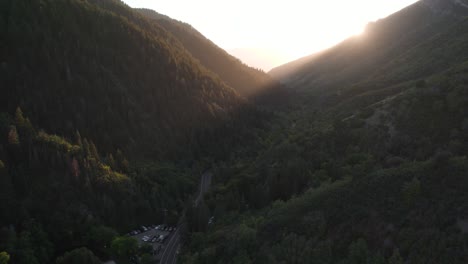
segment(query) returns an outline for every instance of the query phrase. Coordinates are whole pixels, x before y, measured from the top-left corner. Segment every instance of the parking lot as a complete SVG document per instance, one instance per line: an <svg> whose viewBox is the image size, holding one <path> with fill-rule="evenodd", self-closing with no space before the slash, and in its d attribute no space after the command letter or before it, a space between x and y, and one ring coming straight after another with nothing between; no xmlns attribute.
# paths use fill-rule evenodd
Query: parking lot
<svg viewBox="0 0 468 264"><path fill-rule="evenodd" d="M141 232L142 230L143 229L137 230L137 231L142 233L134 234L130 233L131 236L137 240L140 245L145 244L143 243L149 244L153 246L154 254L155 256L159 255L160 251L164 248L164 244L168 241L171 235L171 234L174 230L171 232L169 228L165 228L168 230L163 230L163 226L159 226L158 228L154 227L149 227L148 226L147 231Z"/></svg>

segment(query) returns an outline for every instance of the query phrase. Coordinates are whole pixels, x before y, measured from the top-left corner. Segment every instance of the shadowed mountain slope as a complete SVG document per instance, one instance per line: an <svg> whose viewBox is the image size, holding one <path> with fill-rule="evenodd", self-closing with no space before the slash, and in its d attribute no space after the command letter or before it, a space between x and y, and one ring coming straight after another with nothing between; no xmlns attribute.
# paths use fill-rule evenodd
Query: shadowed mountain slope
<svg viewBox="0 0 468 264"><path fill-rule="evenodd" d="M59 0L44 0L38 1L20 0L16 1L3 1L2 16L0 27L2 38L2 57L0 73L1 91L0 110L11 113L18 105L42 128L67 136L73 135L76 130L100 143L104 149L120 146L124 148L146 150L151 146L151 151L162 154L173 149L181 143L193 142L198 132L208 128L212 129L215 123L227 118L246 101L235 91L197 61L172 34L120 2L109 0L95 1Z"/></svg>
<svg viewBox="0 0 468 264"><path fill-rule="evenodd" d="M175 20L148 9L136 9L141 13L147 17L155 20L158 24L176 37L192 55L195 58L204 66L211 71L215 73L228 85L232 87L242 95L246 97L252 97L261 96L272 91L281 89L281 85L267 74L260 70L247 66L238 59L232 56L212 42L191 26L189 24Z"/></svg>

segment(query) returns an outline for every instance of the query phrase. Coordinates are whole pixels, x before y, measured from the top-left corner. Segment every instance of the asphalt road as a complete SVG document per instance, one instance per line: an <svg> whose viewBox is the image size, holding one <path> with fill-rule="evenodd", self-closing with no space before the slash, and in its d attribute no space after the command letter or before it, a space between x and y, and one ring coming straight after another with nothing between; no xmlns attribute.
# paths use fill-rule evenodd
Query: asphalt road
<svg viewBox="0 0 468 264"><path fill-rule="evenodd" d="M169 241L163 251L160 262L162 264L175 264L177 261L177 251L179 250L181 242L181 230L184 230L186 227L185 214L179 219L177 229L171 237ZM208 190L210 186L212 177L212 173L208 171L202 174L201 179L200 185L197 197L194 201L195 205L198 205L203 198L203 196Z"/></svg>
<svg viewBox="0 0 468 264"><path fill-rule="evenodd" d="M194 202L195 202L195 205L198 206L203 197L203 196L208 190L211 183L212 174L209 172L205 172L202 176L201 178L200 189L198 193L198 195Z"/></svg>

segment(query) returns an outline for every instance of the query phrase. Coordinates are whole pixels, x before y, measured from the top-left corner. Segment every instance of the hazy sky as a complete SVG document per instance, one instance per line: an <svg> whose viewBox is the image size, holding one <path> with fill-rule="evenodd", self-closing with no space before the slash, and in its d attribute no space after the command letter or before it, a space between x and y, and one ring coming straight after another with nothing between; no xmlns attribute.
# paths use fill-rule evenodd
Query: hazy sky
<svg viewBox="0 0 468 264"><path fill-rule="evenodd" d="M382 18L417 1L415 0L304 0L290 0L286 1L268 0L239 0L231 1L209 0L124 0L129 6L149 8L178 20L186 22L190 24L220 47L237 56L250 65L267 70L273 67L301 57L306 56L335 44L349 36L361 32L367 23Z"/></svg>

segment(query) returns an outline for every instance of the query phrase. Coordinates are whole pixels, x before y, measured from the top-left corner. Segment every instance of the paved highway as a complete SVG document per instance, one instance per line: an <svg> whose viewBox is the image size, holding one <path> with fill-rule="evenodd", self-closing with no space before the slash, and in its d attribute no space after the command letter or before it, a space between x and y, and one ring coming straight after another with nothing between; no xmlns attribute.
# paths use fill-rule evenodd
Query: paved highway
<svg viewBox="0 0 468 264"><path fill-rule="evenodd" d="M181 233L186 227L185 212L184 212L178 223L177 229L171 237L165 248L162 253L160 263L165 264L175 264L177 260L177 251L179 250L181 243ZM199 189L198 194L194 202L196 206L202 201L204 195L209 189L211 182L212 176L211 172L207 171L201 175L201 180Z"/></svg>
<svg viewBox="0 0 468 264"><path fill-rule="evenodd" d="M209 172L205 172L202 176L201 178L200 189L198 193L198 195L194 202L195 202L195 205L198 206L203 197L203 196L208 190L211 183L212 174Z"/></svg>

